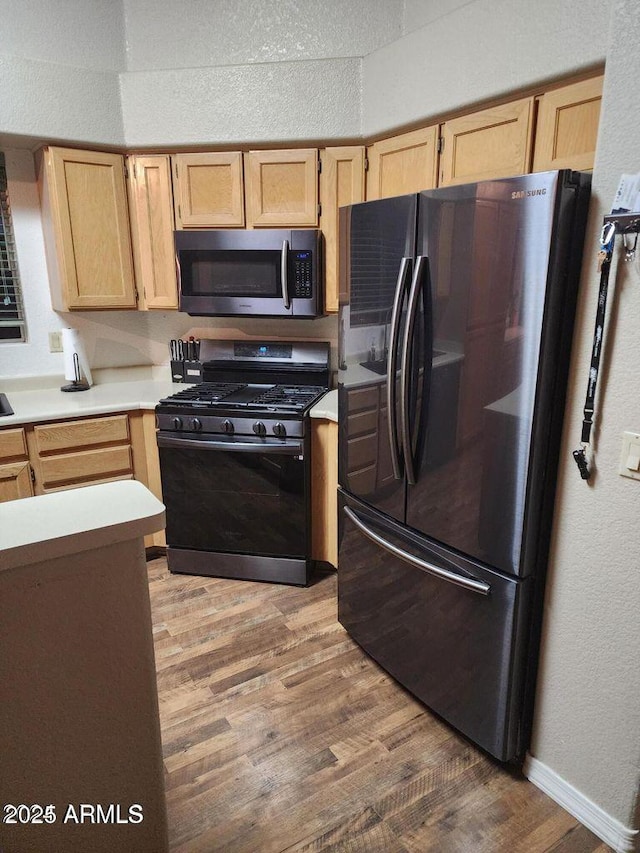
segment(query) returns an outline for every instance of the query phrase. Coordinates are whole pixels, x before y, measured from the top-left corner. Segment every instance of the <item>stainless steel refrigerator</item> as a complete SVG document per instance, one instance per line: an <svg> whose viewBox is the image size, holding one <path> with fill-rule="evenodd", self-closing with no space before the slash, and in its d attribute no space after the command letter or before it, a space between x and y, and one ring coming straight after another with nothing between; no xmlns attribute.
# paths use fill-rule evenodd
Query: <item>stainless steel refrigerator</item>
<svg viewBox="0 0 640 853"><path fill-rule="evenodd" d="M338 617L351 636L401 684L471 740L502 761L519 760L528 746L541 616L573 322L590 186L589 175L564 170L469 184L354 205L341 210L341 291L339 358L339 507Z"/></svg>

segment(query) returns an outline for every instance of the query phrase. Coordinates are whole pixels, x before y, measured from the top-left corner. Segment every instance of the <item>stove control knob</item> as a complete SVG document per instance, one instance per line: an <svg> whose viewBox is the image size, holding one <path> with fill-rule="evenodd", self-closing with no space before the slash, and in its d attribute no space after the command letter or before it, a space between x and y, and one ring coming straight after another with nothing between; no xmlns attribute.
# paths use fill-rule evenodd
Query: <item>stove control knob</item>
<svg viewBox="0 0 640 853"><path fill-rule="evenodd" d="M273 432L275 436L280 437L286 437L287 432L284 424L280 422L276 422L273 426Z"/></svg>
<svg viewBox="0 0 640 853"><path fill-rule="evenodd" d="M222 421L220 427L222 432L226 434L234 434L234 425L228 418Z"/></svg>
<svg viewBox="0 0 640 853"><path fill-rule="evenodd" d="M182 427L182 418L178 417L174 417L172 420L173 428L176 430L180 430Z"/></svg>
<svg viewBox="0 0 640 853"><path fill-rule="evenodd" d="M253 430L256 435L261 436L266 435L266 428L263 422L258 421L253 424Z"/></svg>
<svg viewBox="0 0 640 853"><path fill-rule="evenodd" d="M202 430L202 423L200 419L198 418L193 418L191 421L191 426L194 431L198 431Z"/></svg>

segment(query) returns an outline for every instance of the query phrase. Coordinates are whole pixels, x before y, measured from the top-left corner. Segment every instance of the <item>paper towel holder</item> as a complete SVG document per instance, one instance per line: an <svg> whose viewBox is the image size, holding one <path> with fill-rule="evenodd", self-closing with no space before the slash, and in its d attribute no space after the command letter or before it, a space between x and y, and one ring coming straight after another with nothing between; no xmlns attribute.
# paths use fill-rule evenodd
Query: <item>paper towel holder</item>
<svg viewBox="0 0 640 853"><path fill-rule="evenodd" d="M71 383L61 386L60 390L64 392L84 391L90 388L89 384L81 378L79 359L78 353L74 352L72 357L75 376Z"/></svg>

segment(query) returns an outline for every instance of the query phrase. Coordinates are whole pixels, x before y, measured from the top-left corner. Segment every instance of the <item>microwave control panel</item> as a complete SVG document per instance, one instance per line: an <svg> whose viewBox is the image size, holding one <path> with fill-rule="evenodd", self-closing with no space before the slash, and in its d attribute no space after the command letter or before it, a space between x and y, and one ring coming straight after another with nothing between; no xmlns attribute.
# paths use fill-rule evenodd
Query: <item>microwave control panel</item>
<svg viewBox="0 0 640 853"><path fill-rule="evenodd" d="M293 298L310 298L312 294L312 253L309 251L293 251L293 267L294 271L293 280Z"/></svg>

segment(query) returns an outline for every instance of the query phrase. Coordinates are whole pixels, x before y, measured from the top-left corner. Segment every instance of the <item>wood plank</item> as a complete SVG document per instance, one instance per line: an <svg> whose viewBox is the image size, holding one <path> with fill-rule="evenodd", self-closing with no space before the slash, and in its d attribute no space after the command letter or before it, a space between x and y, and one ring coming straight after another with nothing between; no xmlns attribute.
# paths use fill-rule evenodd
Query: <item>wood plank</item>
<svg viewBox="0 0 640 853"><path fill-rule="evenodd" d="M171 853L352 853L423 853L428 850L492 853L603 853L608 848L514 769L505 768L482 753L400 687L355 644L336 621L336 573L319 573L307 589L222 579L169 575L164 558L148 563L155 636Z"/></svg>

